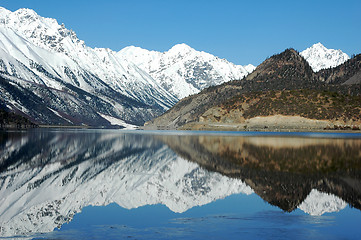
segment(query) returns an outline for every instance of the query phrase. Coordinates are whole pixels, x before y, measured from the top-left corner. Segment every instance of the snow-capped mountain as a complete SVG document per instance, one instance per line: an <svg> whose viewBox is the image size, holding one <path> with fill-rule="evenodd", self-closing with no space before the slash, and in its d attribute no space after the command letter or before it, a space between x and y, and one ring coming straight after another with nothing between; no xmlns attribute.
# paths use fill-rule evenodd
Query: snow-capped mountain
<svg viewBox="0 0 361 240"><path fill-rule="evenodd" d="M20 9L13 12L0 7L0 73L2 77L0 90L4 100L0 103L13 111L20 113L39 123L56 124L72 124L109 125L115 122L120 123L141 125L146 121L160 114L172 106L181 98L197 92L206 87L227 81L241 78L253 70L254 66L238 66L209 54L197 51L184 44L177 45L167 52L163 53L151 51L133 47L126 48L117 53L109 49L87 47L83 41L79 39L73 31L66 29L64 25L59 25L55 19L41 17L31 9Z"/></svg>
<svg viewBox="0 0 361 240"><path fill-rule="evenodd" d="M0 72L4 79L1 91L5 101L1 103L14 111L21 112L36 121L47 123L95 124L102 125L108 122L102 115L111 116L128 123L139 124L165 111L178 100L163 88L150 76L131 62L118 56L109 49L93 49L85 45L83 41L79 40L74 32L57 23L54 19L40 17L33 10L23 9L13 12L0 7ZM51 109L42 114L30 111L20 96L15 96L14 91L29 94L33 94L32 98L40 98L40 102ZM88 110L92 116L81 118ZM9 90L9 84L16 89L13 91ZM68 96L58 96L68 94ZM51 93L43 94L50 91Z"/></svg>
<svg viewBox="0 0 361 240"><path fill-rule="evenodd" d="M340 65L346 61L351 58L346 54L341 51L342 50L328 49L325 47L320 43L317 43L312 46L301 52L300 55L304 57L307 62L308 60L308 62L314 71L316 72L322 69L325 69L333 67Z"/></svg>
<svg viewBox="0 0 361 240"><path fill-rule="evenodd" d="M32 10L23 8L13 12L0 7L0 92L1 98L0 105L25 116L38 123L47 124L58 124L108 126L115 123L122 126L139 125L159 115L174 105L178 100L191 94L197 93L204 88L232 80L243 78L255 69L254 65L239 66L204 52L197 51L185 44L176 45L166 52L150 51L136 47L127 47L118 52L102 48L90 48L70 30L61 25L54 19L41 17ZM320 69L338 65L347 60L348 56L339 50L326 49L319 43L307 49L301 53L316 71Z"/></svg>
<svg viewBox="0 0 361 240"><path fill-rule="evenodd" d="M195 206L200 206L236 193L252 194L252 190L240 180L229 178L218 173L210 172L177 156L173 151L150 136L142 136L135 134L119 134L119 132L98 133L80 132L75 133L65 132L48 132L25 135L19 138L10 138L6 144L7 148L1 148L0 168L6 167L6 171L0 172L0 236L22 235L32 232L48 232L71 220L74 215L86 206L102 206L115 203L124 208L131 209L146 205L163 204L175 212L183 212ZM7 164L13 157L18 160L12 163ZM33 145L34 141L42 144Z"/></svg>
<svg viewBox="0 0 361 240"><path fill-rule="evenodd" d="M242 79L256 68L251 64L244 66L234 64L205 52L197 51L185 44L179 44L174 46L168 51L164 52L150 51L138 47L130 46L118 51L117 56L123 57L134 63L154 78L161 86L180 99L190 95L194 94L207 87L220 84L231 80Z"/></svg>

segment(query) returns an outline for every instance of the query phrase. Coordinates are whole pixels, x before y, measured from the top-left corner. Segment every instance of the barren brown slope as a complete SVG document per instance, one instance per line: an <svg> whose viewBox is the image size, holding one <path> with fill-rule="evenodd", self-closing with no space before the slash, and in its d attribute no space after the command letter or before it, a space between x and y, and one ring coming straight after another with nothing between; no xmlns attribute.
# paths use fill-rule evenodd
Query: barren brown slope
<svg viewBox="0 0 361 240"><path fill-rule="evenodd" d="M234 124L241 123L247 123L248 127L252 121L249 120L258 117L266 117L279 115L284 116L299 116L298 121L303 122L298 125L304 128L313 128L314 123L311 121L306 123L307 119L324 120L325 125L319 125L319 128L332 127L333 129L335 125L348 126L356 130L360 129L361 123L361 96L352 96L324 90L306 89L300 90L267 91L259 92L251 92L239 95L217 106L212 107L202 114L199 120L201 122L210 124L223 123L230 123ZM290 128L293 123L287 123L291 118L283 118L287 122L266 122L265 120L263 125L259 120L256 124L260 124L264 127L279 127L283 126ZM282 119L278 118L279 121Z"/></svg>

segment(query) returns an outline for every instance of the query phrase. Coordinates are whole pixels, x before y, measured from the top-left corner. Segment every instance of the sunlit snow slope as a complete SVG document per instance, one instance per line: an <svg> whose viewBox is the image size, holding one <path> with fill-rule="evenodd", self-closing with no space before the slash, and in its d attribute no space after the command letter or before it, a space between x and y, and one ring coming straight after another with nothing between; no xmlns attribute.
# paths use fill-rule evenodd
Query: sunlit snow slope
<svg viewBox="0 0 361 240"><path fill-rule="evenodd" d="M342 64L350 58L347 54L342 52L341 50L329 49L325 48L321 43L317 43L312 46L308 48L300 53L310 65L315 72L316 72L322 69L326 69L331 67L335 67Z"/></svg>
<svg viewBox="0 0 361 240"><path fill-rule="evenodd" d="M138 47L130 46L125 48L118 52L118 56L123 57L133 62L140 68L148 73L163 87L180 99L192 94L194 94L207 87L220 84L232 80L240 80L256 68L251 64L244 66L234 64L205 52L197 51L185 44L179 44L174 46L168 51L164 52L150 51Z"/></svg>
<svg viewBox="0 0 361 240"><path fill-rule="evenodd" d="M37 122L52 124L75 124L106 125L111 123L98 113L114 117L128 123L140 125L145 121L165 111L176 102L177 98L170 94L163 88L150 76L131 62L117 56L115 52L108 49L93 49L85 45L83 41L79 40L73 31L68 30L53 19L40 17L33 10L23 9L13 12L0 7L0 72L3 78L0 90L4 100L3 104L13 111L21 112ZM24 101L33 101L32 105L43 104L43 108L34 110Z"/></svg>

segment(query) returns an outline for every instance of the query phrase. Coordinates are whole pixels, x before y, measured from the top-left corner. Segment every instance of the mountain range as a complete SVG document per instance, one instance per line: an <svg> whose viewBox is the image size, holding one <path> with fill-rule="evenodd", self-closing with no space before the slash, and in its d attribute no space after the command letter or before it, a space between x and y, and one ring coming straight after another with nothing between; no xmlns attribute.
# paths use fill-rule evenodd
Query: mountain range
<svg viewBox="0 0 361 240"><path fill-rule="evenodd" d="M244 66L236 65L207 53L197 51L185 44L177 44L168 51L163 53L154 51L150 51L136 47L127 47L118 52L119 55L134 63L139 67L143 69L148 73L163 87L168 91L180 99L199 92L202 89L236 79L242 79L256 68L251 64Z"/></svg>
<svg viewBox="0 0 361 240"><path fill-rule="evenodd" d="M109 127L114 123L125 126L140 125L166 111L181 99L190 95L198 93L205 88L233 80L244 78L256 68L251 64L244 66L234 64L207 53L198 51L184 44L176 45L166 52L150 51L132 46L124 48L118 52L102 48L90 48L76 36L75 32L66 28L54 19L41 17L31 9L20 9L13 12L0 7L0 83L1 105L4 109L20 114L39 124L104 126ZM348 59L347 55L338 50L330 50L318 43L301 53L309 62L315 71L340 64Z"/></svg>
<svg viewBox="0 0 361 240"><path fill-rule="evenodd" d="M196 94L183 99L161 116L146 123L146 128L175 129L200 129L255 130L259 129L284 130L296 130L302 128L306 130L312 130L328 128L335 128L340 125L344 127L360 129L361 125L361 95L361 54L355 56L340 65L315 72L310 65L300 53L293 49L286 50L267 59L262 63L250 74L241 80L230 81L217 86L207 88ZM321 46L317 44L315 48Z"/></svg>

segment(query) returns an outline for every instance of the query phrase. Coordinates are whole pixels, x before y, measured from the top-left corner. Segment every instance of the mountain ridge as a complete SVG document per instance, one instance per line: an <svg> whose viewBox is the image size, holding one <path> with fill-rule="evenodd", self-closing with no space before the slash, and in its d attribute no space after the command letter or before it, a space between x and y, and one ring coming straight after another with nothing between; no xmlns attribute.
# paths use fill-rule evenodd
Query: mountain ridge
<svg viewBox="0 0 361 240"><path fill-rule="evenodd" d="M241 80L224 83L220 85L202 90L199 94L183 99L161 116L146 123L144 128L176 129L182 127L185 129L194 129L194 127L201 127L205 124L200 117L208 111L211 111L208 115L213 115L213 119L222 118L224 113L216 109L214 112L209 109L220 107L235 96L244 94L249 92L276 91L303 89L313 89L321 91L326 91L337 92L342 94L360 95L360 84L347 85L342 83L346 82L355 77L352 81L358 83L358 75L361 71L360 54L334 68L328 69L315 73L309 64L298 52L293 49L287 49L283 52L275 55L267 59L262 63L250 74ZM345 69L337 84L333 84L323 80L328 76L334 75L333 71L340 72L338 69ZM223 120L212 122L213 125L225 125L232 123L232 119L228 119L224 116ZM243 115L235 114L232 118L239 119ZM334 123L331 122L328 124L333 127ZM285 100L284 105L290 104ZM199 126L195 126L200 122L202 122ZM240 126L234 125L232 126L237 128ZM355 124L360 125L356 120ZM346 124L345 122L339 124Z"/></svg>
<svg viewBox="0 0 361 240"><path fill-rule="evenodd" d="M244 66L234 64L205 52L196 50L186 44L177 44L167 51L163 52L151 51L137 47L131 46L125 47L116 54L128 59L147 72L160 84L171 93L175 95L179 99L183 98L196 93L205 88L210 86L215 85L235 79L240 79L247 75L256 68L251 64Z"/></svg>
<svg viewBox="0 0 361 240"><path fill-rule="evenodd" d="M141 125L146 121L162 113L174 105L179 98L168 92L167 85L174 85L175 80L161 86L162 81L157 81L145 71L132 62L109 49L87 47L84 42L77 37L74 31L66 29L64 24L59 25L55 19L41 17L35 11L28 9L20 9L13 12L2 8L0 18L2 38L0 42L0 68L2 77L9 83L17 87L17 94L35 86L36 91L30 90L25 95L33 95L31 99L41 98L41 104L49 106L52 110L30 112L25 103L12 92L7 92L8 87L2 86L2 93L5 97L3 103L14 112L21 112L29 118L43 124L110 126L111 122L101 116L109 116L127 124ZM202 85L196 87L181 78L174 88L180 89L189 88L188 94L198 92L200 87L218 83L225 80L218 76L216 82L205 74L206 68L200 68L197 73L204 76ZM189 52L199 53L185 44L170 48L171 61L178 57L187 56ZM71 93L76 97L61 95L57 93ZM187 71L193 71L192 65L183 75L189 75ZM91 109L92 113L86 114L86 109ZM236 66L223 60L226 65ZM201 53L209 58L211 54ZM95 103L89 103L90 98ZM55 91L49 92L49 88ZM40 104L37 99L36 104ZM196 62L192 62L198 66Z"/></svg>
<svg viewBox="0 0 361 240"><path fill-rule="evenodd" d="M146 73L133 64L124 59L115 58L115 52L108 49L92 49L85 46L84 42L78 39L73 31L65 29L64 25L59 26L55 19L49 19L40 17L32 10L21 9L14 12L4 11L8 14L1 15L0 22L2 35L0 46L2 46L1 53L0 69L3 76L12 84L17 86L19 90L23 92L24 80L34 82L40 90L34 94L44 99L43 104L52 108L55 112L46 112L24 113L38 122L44 124L83 124L95 126L111 124L98 113L118 118L128 123L140 125L146 120L159 114L170 107L176 102L176 98L161 87ZM22 111L24 104L3 88L3 93L9 109L16 111ZM78 99L63 98L56 92L49 93L44 95L48 87L61 91L74 92L75 90ZM66 117L80 111L78 109L86 113L86 109L93 109L93 116L81 113L76 116L76 122L72 121L75 116ZM62 98L62 104L53 101L51 95ZM94 104L80 99L93 99ZM59 119L58 115L62 115L63 120Z"/></svg>
<svg viewBox="0 0 361 240"><path fill-rule="evenodd" d="M36 123L58 125L83 125L111 127L114 122L136 125L141 125L166 111L180 99L199 92L208 87L243 78L253 71L255 67L251 65L242 66L234 64L205 52L198 51L185 44L177 44L167 51L162 53L129 46L117 52L104 48L91 48L85 45L84 41L79 39L74 31L67 29L64 24L58 24L56 19L40 17L35 11L28 9L20 9L13 12L0 8L0 73L4 81L0 82L14 86L18 89L8 93L9 85L0 86L1 93L3 97L2 103L14 112L20 112ZM30 112L24 96L34 101L31 105L43 104L49 108L37 107L36 111ZM331 56L334 50L328 50L321 44L316 44L312 47L317 48L315 52L328 52L320 56ZM109 116L116 121L110 121L102 116ZM345 55L339 50L334 53ZM323 59L319 58L311 61L320 61ZM349 82L359 81L354 79ZM261 84L267 85L265 81Z"/></svg>

